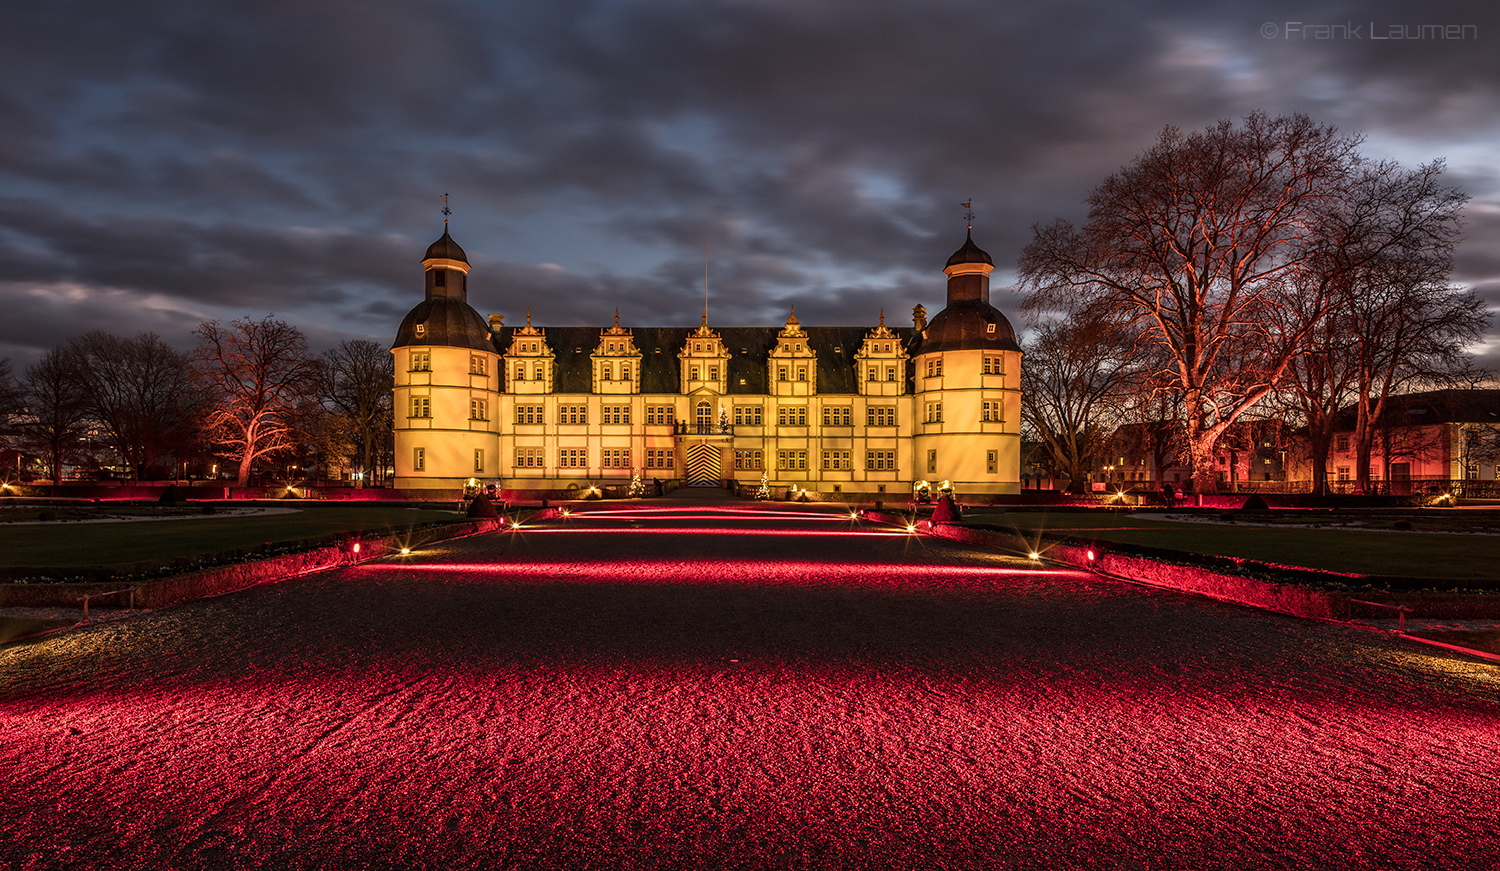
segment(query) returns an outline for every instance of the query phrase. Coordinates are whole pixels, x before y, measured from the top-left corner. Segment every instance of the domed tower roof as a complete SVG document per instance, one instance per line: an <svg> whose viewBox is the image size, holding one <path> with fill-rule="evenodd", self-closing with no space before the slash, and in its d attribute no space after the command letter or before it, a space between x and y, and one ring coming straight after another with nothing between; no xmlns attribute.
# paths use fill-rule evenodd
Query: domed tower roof
<svg viewBox="0 0 1500 871"><path fill-rule="evenodd" d="M416 346L456 347L495 352L489 322L467 304L466 274L470 266L463 250L449 235L445 224L444 234L428 248L423 259L426 276L426 298L409 311L401 323L393 348Z"/></svg>
<svg viewBox="0 0 1500 871"><path fill-rule="evenodd" d="M452 297L431 297L417 304L403 319L392 347L426 346L455 347L492 352L496 352L488 322L463 300Z"/></svg>
<svg viewBox="0 0 1500 871"><path fill-rule="evenodd" d="M1013 327L1002 313L989 303L989 274L995 269L991 256L973 242L971 229L963 245L949 259L944 269L948 277L946 306L920 332L917 353L974 349L1020 351Z"/></svg>
<svg viewBox="0 0 1500 871"><path fill-rule="evenodd" d="M450 236L445 221L445 227L443 235L429 246L424 257L424 261L434 259L448 259L468 264L465 252Z"/></svg>
<svg viewBox="0 0 1500 871"><path fill-rule="evenodd" d="M930 321L921 339L918 353L979 349L1001 351L1020 351L1012 325L1000 311L985 301L971 298L948 305Z"/></svg>
<svg viewBox="0 0 1500 871"><path fill-rule="evenodd" d="M963 246L954 253L948 260L946 266L951 267L959 264L976 263L981 263L993 266L993 261L990 255L974 243L972 239L972 231L970 230Z"/></svg>

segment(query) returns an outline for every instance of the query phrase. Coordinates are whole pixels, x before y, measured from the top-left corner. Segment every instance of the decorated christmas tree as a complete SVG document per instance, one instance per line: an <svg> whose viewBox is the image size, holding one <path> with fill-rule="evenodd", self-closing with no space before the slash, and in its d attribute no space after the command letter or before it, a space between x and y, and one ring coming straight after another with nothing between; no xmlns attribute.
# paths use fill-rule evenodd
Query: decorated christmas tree
<svg viewBox="0 0 1500 871"><path fill-rule="evenodd" d="M638 469L634 469L632 478L628 488L628 495L631 497L639 497L644 495L645 489L640 473Z"/></svg>
<svg viewBox="0 0 1500 871"><path fill-rule="evenodd" d="M768 483L768 473L764 471L763 472L760 484L756 494L756 499L769 499L772 495Z"/></svg>
<svg viewBox="0 0 1500 871"><path fill-rule="evenodd" d="M725 433L730 431L730 421L727 409L721 405L719 417L719 432Z"/></svg>

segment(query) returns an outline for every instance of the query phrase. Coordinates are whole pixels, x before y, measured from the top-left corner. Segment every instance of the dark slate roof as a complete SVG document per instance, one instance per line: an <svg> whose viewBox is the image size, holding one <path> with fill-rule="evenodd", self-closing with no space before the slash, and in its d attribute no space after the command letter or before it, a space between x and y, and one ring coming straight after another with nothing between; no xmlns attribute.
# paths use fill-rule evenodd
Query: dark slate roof
<svg viewBox="0 0 1500 871"><path fill-rule="evenodd" d="M972 239L972 231L970 231L963 246L954 253L948 260L946 266L951 266L963 263L984 263L993 266L993 261L990 255L974 243Z"/></svg>
<svg viewBox="0 0 1500 871"><path fill-rule="evenodd" d="M423 301L413 308L402 321L392 348L412 346L436 346L469 348L475 350L496 351L491 339L488 322L464 301L450 297L435 297ZM420 323L426 326L426 334L421 338L416 337L415 326Z"/></svg>
<svg viewBox="0 0 1500 871"><path fill-rule="evenodd" d="M730 355L727 374L729 395L763 395L769 392L767 361L781 327L715 327ZM854 357L872 327L828 327L804 326L810 348L817 353L817 382L819 394L858 394ZM641 393L672 394L680 390L680 362L677 356L695 329L683 327L636 327L632 329L633 344L641 353ZM555 393L592 393L591 354L597 349L601 332L600 327L544 327L546 340L556 357L554 388ZM509 348L516 328L508 327L501 330L495 343L502 354ZM912 338L912 328L892 328L900 341L909 346Z"/></svg>
<svg viewBox="0 0 1500 871"><path fill-rule="evenodd" d="M975 349L1020 351L1012 325L999 310L981 299L957 301L945 308L929 322L925 335L915 353L924 353L951 350ZM987 328L991 324L996 325L993 333Z"/></svg>
<svg viewBox="0 0 1500 871"><path fill-rule="evenodd" d="M445 227L443 236L429 246L423 259L448 259L468 263L465 252L451 237Z"/></svg>

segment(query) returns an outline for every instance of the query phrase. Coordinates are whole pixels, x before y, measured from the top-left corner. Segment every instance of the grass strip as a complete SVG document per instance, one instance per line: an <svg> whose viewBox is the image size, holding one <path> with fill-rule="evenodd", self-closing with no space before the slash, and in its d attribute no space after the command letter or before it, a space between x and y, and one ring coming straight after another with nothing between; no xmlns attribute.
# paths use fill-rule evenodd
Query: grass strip
<svg viewBox="0 0 1500 871"><path fill-rule="evenodd" d="M1271 563L1347 573L1457 581L1494 580L1500 573L1500 536L1384 530L1311 529L1251 526L1233 523L1201 523L1147 520L1129 515L1102 512L1088 515L1014 512L1002 515L975 514L967 520L1000 528L1008 528L1032 538L1053 533L1209 555L1248 559Z"/></svg>
<svg viewBox="0 0 1500 871"><path fill-rule="evenodd" d="M19 567L42 566L105 566L153 560L181 559L339 534L457 520L461 518L452 511L421 509L358 503L335 505L300 504L294 513L251 516L218 515L193 519L141 522L17 525L0 526L0 564Z"/></svg>

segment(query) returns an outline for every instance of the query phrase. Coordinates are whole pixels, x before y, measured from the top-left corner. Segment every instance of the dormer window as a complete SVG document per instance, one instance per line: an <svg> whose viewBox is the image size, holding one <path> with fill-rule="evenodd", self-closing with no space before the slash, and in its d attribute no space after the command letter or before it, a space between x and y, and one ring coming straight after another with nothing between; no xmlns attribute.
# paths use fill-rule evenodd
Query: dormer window
<svg viewBox="0 0 1500 871"><path fill-rule="evenodd" d="M414 326L414 335L418 338L424 338L427 332L425 324L419 323Z"/></svg>

